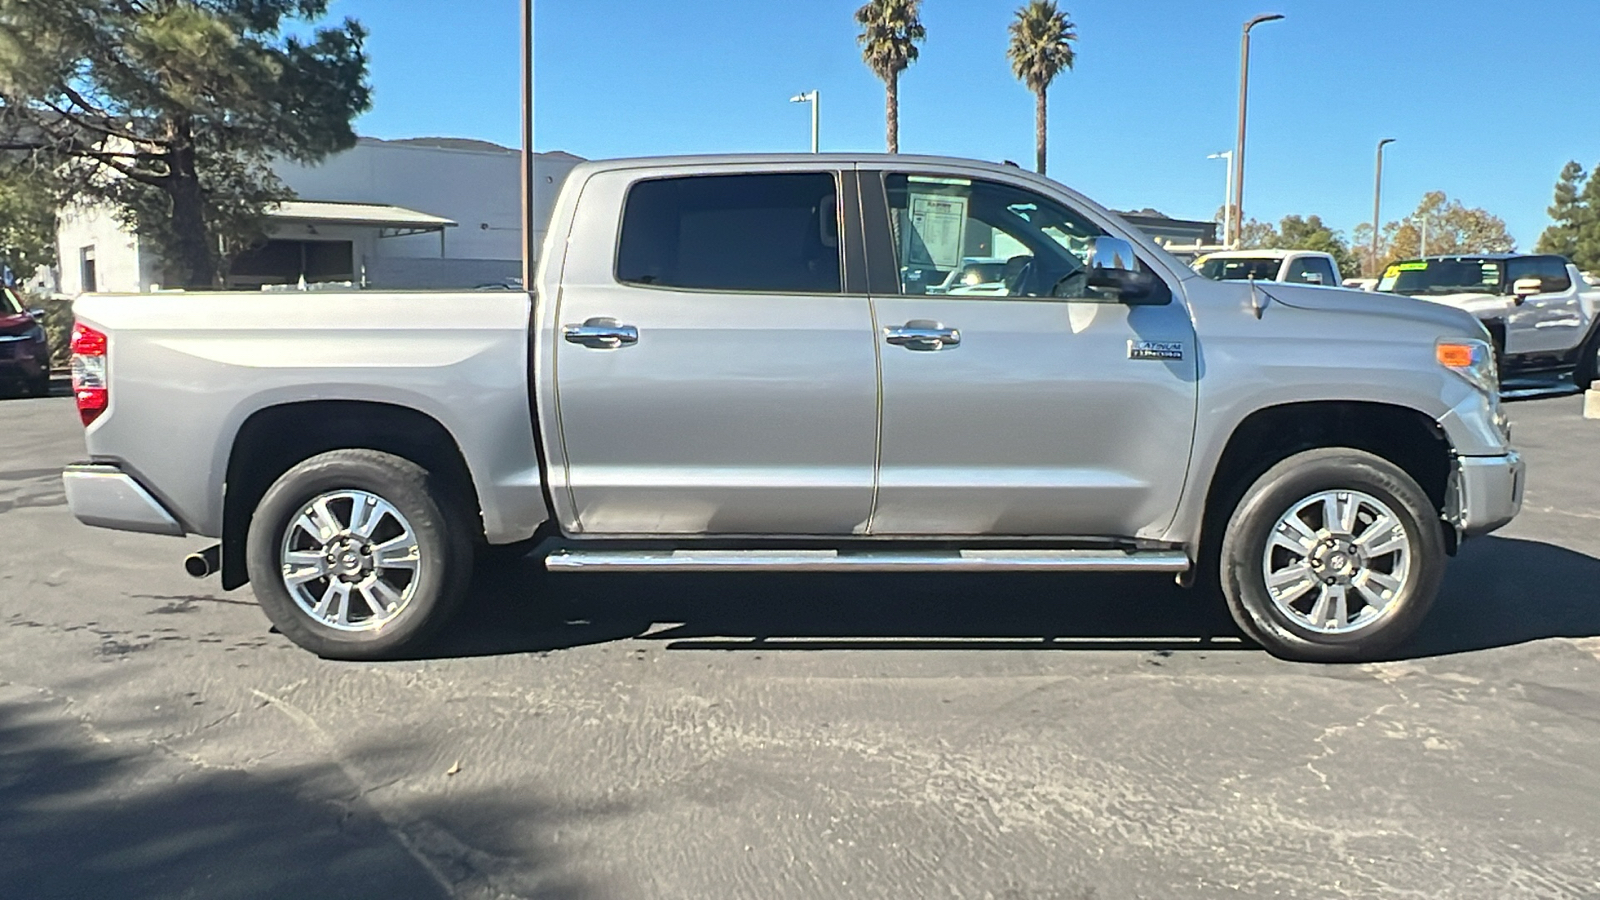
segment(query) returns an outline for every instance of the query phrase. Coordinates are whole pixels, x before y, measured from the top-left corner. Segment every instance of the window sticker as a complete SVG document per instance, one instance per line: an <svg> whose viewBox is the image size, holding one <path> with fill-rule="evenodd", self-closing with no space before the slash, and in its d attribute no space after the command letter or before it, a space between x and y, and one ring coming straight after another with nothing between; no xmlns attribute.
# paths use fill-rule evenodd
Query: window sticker
<svg viewBox="0 0 1600 900"><path fill-rule="evenodd" d="M911 193L909 199L909 227L901 231L901 253L902 265L912 267L928 267L944 270L955 269L961 264L967 218L968 201L966 197L943 194L927 194Z"/></svg>
<svg viewBox="0 0 1600 900"><path fill-rule="evenodd" d="M1392 267L1396 272L1409 271L1425 271L1428 267L1427 261L1416 261L1414 262L1405 262Z"/></svg>

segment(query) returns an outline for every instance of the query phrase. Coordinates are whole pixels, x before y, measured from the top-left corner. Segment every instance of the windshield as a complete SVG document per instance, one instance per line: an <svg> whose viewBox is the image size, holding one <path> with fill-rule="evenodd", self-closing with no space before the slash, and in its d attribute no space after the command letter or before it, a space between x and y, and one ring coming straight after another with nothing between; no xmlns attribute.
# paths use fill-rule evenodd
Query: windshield
<svg viewBox="0 0 1600 900"><path fill-rule="evenodd" d="M15 315L23 313L23 308L10 288L0 287L0 316Z"/></svg>
<svg viewBox="0 0 1600 900"><path fill-rule="evenodd" d="M1380 281L1377 290L1413 296L1470 293L1500 294L1504 284L1504 265L1503 261L1484 259L1436 259L1405 261L1389 266Z"/></svg>
<svg viewBox="0 0 1600 900"><path fill-rule="evenodd" d="M1282 261L1275 258L1212 258L1207 259L1197 267L1201 275L1209 279L1221 281L1236 280L1275 280Z"/></svg>

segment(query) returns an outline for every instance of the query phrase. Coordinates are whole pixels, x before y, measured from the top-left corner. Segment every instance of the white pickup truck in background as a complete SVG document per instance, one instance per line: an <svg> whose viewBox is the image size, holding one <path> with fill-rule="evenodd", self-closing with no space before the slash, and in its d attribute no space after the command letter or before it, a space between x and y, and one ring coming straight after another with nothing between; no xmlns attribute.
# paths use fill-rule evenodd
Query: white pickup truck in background
<svg viewBox="0 0 1600 900"><path fill-rule="evenodd" d="M1193 266L1203 277L1220 281L1238 281L1251 280L1340 287L1342 283L1337 262L1329 253L1305 250L1253 249L1249 250L1219 251L1203 255L1195 260Z"/></svg>
<svg viewBox="0 0 1600 900"><path fill-rule="evenodd" d="M1600 378L1600 289L1590 284L1583 274L1565 258L1553 255L1479 254L1406 260L1388 266L1376 290L1408 296L1468 311L1481 320L1495 343L1502 375L1545 371L1570 372L1581 388Z"/></svg>

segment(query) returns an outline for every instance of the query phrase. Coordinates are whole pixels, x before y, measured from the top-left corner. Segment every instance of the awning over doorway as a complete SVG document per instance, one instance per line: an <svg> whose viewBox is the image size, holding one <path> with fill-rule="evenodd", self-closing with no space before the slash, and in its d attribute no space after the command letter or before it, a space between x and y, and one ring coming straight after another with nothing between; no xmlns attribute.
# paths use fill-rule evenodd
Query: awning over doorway
<svg viewBox="0 0 1600 900"><path fill-rule="evenodd" d="M266 213L270 222L280 224L337 225L378 228L382 237L394 237L443 231L448 228L457 227L458 223L449 219L393 205L294 200L280 204Z"/></svg>

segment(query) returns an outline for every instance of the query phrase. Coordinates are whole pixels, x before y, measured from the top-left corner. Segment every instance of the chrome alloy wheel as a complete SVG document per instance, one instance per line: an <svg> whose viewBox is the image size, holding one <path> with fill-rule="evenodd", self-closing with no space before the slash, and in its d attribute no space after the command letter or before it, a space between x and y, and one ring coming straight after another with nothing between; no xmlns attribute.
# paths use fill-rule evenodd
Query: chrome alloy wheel
<svg viewBox="0 0 1600 900"><path fill-rule="evenodd" d="M1400 518L1383 502L1364 492L1343 490L1319 492L1294 504L1273 526L1263 556L1263 572L1269 596L1280 612L1302 627L1324 635L1348 634L1368 627L1386 615L1405 586L1410 570L1412 543Z"/></svg>
<svg viewBox="0 0 1600 900"><path fill-rule="evenodd" d="M285 529L280 554L283 582L294 602L307 614L322 625L343 631L369 631L379 629L399 615L413 598L423 569L418 541L409 522L393 505L373 494L358 489L323 493L307 503Z"/></svg>

